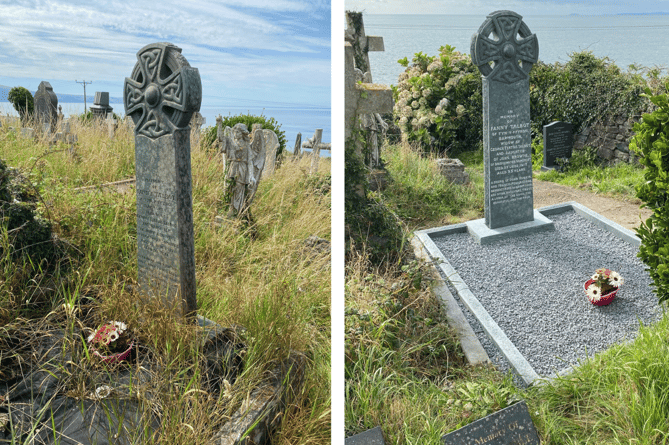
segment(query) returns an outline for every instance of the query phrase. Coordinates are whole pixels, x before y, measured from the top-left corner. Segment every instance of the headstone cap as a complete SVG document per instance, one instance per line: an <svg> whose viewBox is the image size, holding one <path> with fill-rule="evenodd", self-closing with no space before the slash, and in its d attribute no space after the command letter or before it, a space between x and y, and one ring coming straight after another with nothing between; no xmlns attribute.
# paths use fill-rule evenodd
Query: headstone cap
<svg viewBox="0 0 669 445"><path fill-rule="evenodd" d="M199 111L202 98L202 85L198 69L191 67L181 52L181 48L166 42L148 44L137 53L137 62L130 77L125 79L124 88L124 103L126 114L134 120L136 134L156 138L172 132L176 129L187 127L194 112Z"/></svg>
<svg viewBox="0 0 669 445"><path fill-rule="evenodd" d="M489 14L477 32L472 37L470 52L473 64L477 65L483 76L489 79L509 84L528 78L531 67L538 59L538 40L536 36L522 20L522 16L512 11L506 10L500 10Z"/></svg>

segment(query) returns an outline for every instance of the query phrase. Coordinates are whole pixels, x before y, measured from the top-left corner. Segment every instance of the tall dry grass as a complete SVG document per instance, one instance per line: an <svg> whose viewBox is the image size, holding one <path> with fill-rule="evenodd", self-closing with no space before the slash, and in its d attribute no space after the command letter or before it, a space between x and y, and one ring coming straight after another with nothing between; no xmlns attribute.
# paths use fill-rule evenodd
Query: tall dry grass
<svg viewBox="0 0 669 445"><path fill-rule="evenodd" d="M158 393L163 425L160 436L151 440L173 443L201 443L212 431L213 420L224 418L248 402L249 393L293 350L306 353L305 383L298 403L287 411L274 443L330 443L330 252L308 247L304 242L310 235L330 239L330 159L320 159L319 174L309 175L310 158L292 159L288 156L274 174L262 178L252 208L254 226L234 222L218 226L214 219L221 213L225 173L216 148L203 147L192 137L193 207L198 313L224 326L243 325L246 345L244 367L232 393L224 400L213 400L199 389L201 352L193 344L193 328L150 307L140 305L132 286L136 284L136 227L134 188L99 187L81 191L77 187L94 186L134 177L134 138L129 128L120 124L113 139L109 139L106 121L89 123L73 120L69 128L79 138L72 151L67 143L51 144L43 134L28 140L5 124L0 129L0 158L23 172L38 188L41 198L39 210L53 221L58 236L70 243L77 252L76 267L56 278L57 288L45 303L63 322L68 316L61 313L64 301L79 301L82 295L93 299L99 320L125 319L136 329L141 340L156 348L164 365L146 393ZM31 315L10 306L6 288L0 302L11 314ZM38 274L33 280L42 284L53 278ZM5 277L15 272L6 260ZM82 376L71 384L81 389Z"/></svg>

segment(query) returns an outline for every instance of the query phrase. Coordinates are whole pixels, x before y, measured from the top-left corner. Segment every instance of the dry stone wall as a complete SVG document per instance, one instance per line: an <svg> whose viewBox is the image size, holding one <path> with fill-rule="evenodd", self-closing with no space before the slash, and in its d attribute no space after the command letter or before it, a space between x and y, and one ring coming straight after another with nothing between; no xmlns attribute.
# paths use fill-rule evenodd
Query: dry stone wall
<svg viewBox="0 0 669 445"><path fill-rule="evenodd" d="M633 127L635 122L640 120L641 116L633 116L628 118L624 116L611 117L588 127L575 137L574 149L578 150L582 149L586 146L596 147L598 156L601 158L614 163L619 162L625 162L634 163L638 161L636 155L629 150L629 143L634 134Z"/></svg>

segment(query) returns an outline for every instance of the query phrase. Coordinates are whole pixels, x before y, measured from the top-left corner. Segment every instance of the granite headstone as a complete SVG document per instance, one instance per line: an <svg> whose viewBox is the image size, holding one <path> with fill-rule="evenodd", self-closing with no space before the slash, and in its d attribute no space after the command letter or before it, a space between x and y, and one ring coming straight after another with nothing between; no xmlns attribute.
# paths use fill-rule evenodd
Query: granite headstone
<svg viewBox="0 0 669 445"><path fill-rule="evenodd" d="M383 445L385 444L383 435L381 427L379 426L374 428L349 437L345 439L345 445Z"/></svg>
<svg viewBox="0 0 669 445"><path fill-rule="evenodd" d="M53 131L58 118L58 99L49 82L42 81L39 85L34 97L34 108L36 117L39 123L48 125L47 133Z"/></svg>
<svg viewBox="0 0 669 445"><path fill-rule="evenodd" d="M527 406L523 400L508 407L465 426L442 437L442 445L514 445L518 444L529 445L540 445L540 443L536 429L529 414Z"/></svg>
<svg viewBox="0 0 669 445"><path fill-rule="evenodd" d="M196 308L190 141L190 121L192 114L201 108L202 86L198 68L192 68L181 54L181 49L169 43L154 43L146 46L137 53L137 62L130 77L124 80L124 102L126 114L134 120L137 208L138 280L143 294L160 297L167 306L188 315L194 315Z"/></svg>
<svg viewBox="0 0 669 445"><path fill-rule="evenodd" d="M527 222L533 220L533 204L529 89L529 71L538 58L538 41L517 13L510 11L497 11L490 14L472 38L471 53L473 63L477 65L483 76L483 115L485 202L484 209L486 225L491 229Z"/></svg>
<svg viewBox="0 0 669 445"><path fill-rule="evenodd" d="M543 151L543 163L542 170L551 170L557 167L556 162L556 158L571 158L573 146L573 124L559 121L555 121L543 127L544 150Z"/></svg>

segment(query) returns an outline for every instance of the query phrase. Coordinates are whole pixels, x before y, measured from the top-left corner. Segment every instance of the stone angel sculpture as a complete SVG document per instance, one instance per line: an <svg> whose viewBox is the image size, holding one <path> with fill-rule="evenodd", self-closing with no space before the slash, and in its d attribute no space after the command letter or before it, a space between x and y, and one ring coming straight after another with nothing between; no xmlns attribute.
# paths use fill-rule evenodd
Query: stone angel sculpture
<svg viewBox="0 0 669 445"><path fill-rule="evenodd" d="M228 208L228 217L243 217L251 221L250 206L255 196L265 163L265 148L262 129L260 124L254 124L252 138L245 124L239 123L231 127L222 128L222 120L220 115L217 119L217 134L221 147L222 155L225 163L226 181L224 201Z"/></svg>

